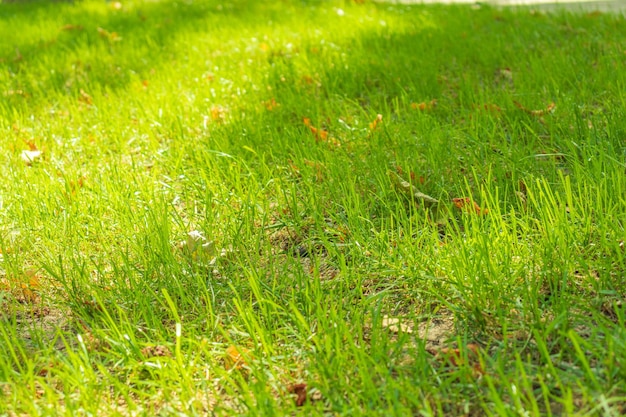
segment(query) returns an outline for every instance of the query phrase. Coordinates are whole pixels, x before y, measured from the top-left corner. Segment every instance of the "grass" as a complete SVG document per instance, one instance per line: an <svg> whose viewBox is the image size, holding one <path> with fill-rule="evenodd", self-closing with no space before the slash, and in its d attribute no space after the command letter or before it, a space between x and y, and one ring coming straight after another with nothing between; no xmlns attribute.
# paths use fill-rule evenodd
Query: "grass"
<svg viewBox="0 0 626 417"><path fill-rule="evenodd" d="M625 251L626 191L626 23L622 16L453 6L407 6L369 3L297 1L106 2L89 0L72 4L47 2L0 4L0 253L0 415L591 415L616 416L626 413Z"/></svg>

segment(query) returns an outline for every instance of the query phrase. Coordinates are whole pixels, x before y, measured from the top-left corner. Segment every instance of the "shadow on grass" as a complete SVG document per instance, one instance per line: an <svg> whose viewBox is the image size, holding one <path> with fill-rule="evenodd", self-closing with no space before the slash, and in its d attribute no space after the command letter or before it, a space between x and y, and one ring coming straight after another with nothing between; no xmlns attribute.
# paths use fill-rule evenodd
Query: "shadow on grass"
<svg viewBox="0 0 626 417"><path fill-rule="evenodd" d="M239 27L248 30L267 25L267 21L259 20L260 14L278 26L290 15L279 13L279 7L267 7L254 1L236 0L228 2L213 1L192 3L171 1L149 2L116 8L115 3L81 2L76 3L39 1L0 3L0 60L15 83L9 88L20 89L31 92L40 89L66 89L75 93L86 84L91 88L102 89L119 89L127 85L131 78L131 74L144 74L159 67L162 62L185 58L183 51L173 49L181 44L180 38L190 41L186 45L189 49L199 47L191 43L194 35L200 33L209 34L217 29L235 34ZM30 81L30 85L24 85L25 80L14 76L20 73L25 66L35 67L40 79ZM80 78L75 86L69 86L69 78Z"/></svg>

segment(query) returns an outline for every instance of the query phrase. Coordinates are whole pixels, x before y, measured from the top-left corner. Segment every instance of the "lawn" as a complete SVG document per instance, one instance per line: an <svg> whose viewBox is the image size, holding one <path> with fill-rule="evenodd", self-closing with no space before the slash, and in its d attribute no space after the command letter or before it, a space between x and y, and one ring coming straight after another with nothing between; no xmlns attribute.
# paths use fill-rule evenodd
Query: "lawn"
<svg viewBox="0 0 626 417"><path fill-rule="evenodd" d="M0 3L0 416L230 415L437 415L446 416L623 415L626 411L626 17L597 13L553 13L474 6L407 6L358 1L131 1L120 3L87 0L72 2Z"/></svg>

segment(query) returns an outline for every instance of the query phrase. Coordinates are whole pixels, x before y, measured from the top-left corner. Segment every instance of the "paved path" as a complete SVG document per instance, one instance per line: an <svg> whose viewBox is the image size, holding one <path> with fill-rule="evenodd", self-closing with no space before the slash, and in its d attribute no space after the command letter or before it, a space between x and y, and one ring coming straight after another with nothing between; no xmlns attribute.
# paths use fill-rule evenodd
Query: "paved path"
<svg viewBox="0 0 626 417"><path fill-rule="evenodd" d="M532 0L486 0L479 3L491 4L495 6L509 6L530 7L549 10L565 9L575 11L608 11L625 14L626 10L626 0ZM450 4L454 3L465 4L474 4L479 2L475 0L391 0L390 3L413 4L424 4L441 3Z"/></svg>

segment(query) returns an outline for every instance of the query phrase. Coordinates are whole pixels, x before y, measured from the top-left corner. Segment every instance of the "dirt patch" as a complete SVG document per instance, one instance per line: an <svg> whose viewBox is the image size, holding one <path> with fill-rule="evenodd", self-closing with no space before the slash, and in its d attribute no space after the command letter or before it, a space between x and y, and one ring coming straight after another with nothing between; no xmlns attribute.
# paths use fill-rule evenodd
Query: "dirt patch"
<svg viewBox="0 0 626 417"><path fill-rule="evenodd" d="M406 333L414 335L425 343L425 350L431 353L436 353L447 345L449 340L455 336L455 321L454 316L450 313L446 312L433 317L426 321L416 324L412 321L405 318L385 316L381 323L382 327L394 334Z"/></svg>
<svg viewBox="0 0 626 417"><path fill-rule="evenodd" d="M27 348L34 348L38 346L54 343L55 349L61 350L65 349L62 339L57 337L59 330L68 328L70 316L67 311L51 306L44 305L40 303L23 305L14 301L5 305L3 315L0 315L0 320L5 321L12 321L14 316L15 330L16 336L24 343Z"/></svg>

